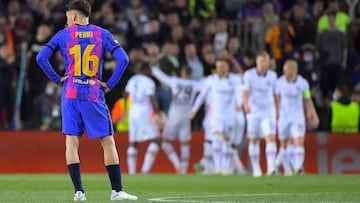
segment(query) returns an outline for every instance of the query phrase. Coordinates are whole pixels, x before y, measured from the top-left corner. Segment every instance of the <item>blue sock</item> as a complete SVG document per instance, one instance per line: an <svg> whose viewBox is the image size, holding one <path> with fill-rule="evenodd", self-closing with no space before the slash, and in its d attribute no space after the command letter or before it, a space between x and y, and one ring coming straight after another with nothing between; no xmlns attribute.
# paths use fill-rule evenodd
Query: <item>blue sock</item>
<svg viewBox="0 0 360 203"><path fill-rule="evenodd" d="M117 192L122 191L122 181L120 167L119 163L114 165L110 165L106 166L108 173L112 188L112 190L115 190Z"/></svg>
<svg viewBox="0 0 360 203"><path fill-rule="evenodd" d="M80 169L80 163L73 163L75 164L71 164L67 165L70 176L72 180L73 186L74 184L75 193L76 191L80 191L84 192L84 190L82 184Z"/></svg>

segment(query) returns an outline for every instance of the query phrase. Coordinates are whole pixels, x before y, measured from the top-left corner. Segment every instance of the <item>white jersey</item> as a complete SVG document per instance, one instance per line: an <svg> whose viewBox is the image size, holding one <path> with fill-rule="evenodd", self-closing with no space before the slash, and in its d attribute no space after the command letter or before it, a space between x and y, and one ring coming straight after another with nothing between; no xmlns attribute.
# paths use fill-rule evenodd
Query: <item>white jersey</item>
<svg viewBox="0 0 360 203"><path fill-rule="evenodd" d="M212 118L210 119L215 119L226 120L233 119L235 115L235 108L236 104L240 105L241 102L237 100L236 94L241 94L240 86L241 84L241 77L237 75L231 73L225 78L221 78L216 74L210 75L205 81L202 89L200 93L193 106L193 111L197 111L200 107L201 103L207 98L211 99L209 112Z"/></svg>
<svg viewBox="0 0 360 203"><path fill-rule="evenodd" d="M153 111L152 105L150 100L150 96L154 96L155 94L155 84L153 80L147 76L141 74L137 74L130 78L125 88L125 91L130 94L131 102L129 116L142 116L143 113L150 115Z"/></svg>
<svg viewBox="0 0 360 203"><path fill-rule="evenodd" d="M295 81L290 82L284 77L286 76L281 76L278 80L276 84L276 95L280 96L279 114L280 119L282 118L286 118L286 120L291 120L293 119L302 121L305 120L304 111L303 99L306 98L306 99L310 98L309 85L308 83L302 76L298 75Z"/></svg>
<svg viewBox="0 0 360 203"><path fill-rule="evenodd" d="M170 87L172 94L171 102L169 112L174 111L178 114L178 113L182 115L188 116L189 112L190 114L192 104L194 100L196 93L199 91L200 87L199 82L190 79L186 79L175 77L169 76L164 73L159 69L157 68L153 68L152 71L153 75L162 83Z"/></svg>
<svg viewBox="0 0 360 203"><path fill-rule="evenodd" d="M277 76L275 72L271 70L267 70L266 75L261 75L257 72L256 67L248 70L244 73L243 84L243 89L248 92L248 104L250 108L250 112L247 116L263 118L261 117L271 117L275 118L275 102L274 98Z"/></svg>

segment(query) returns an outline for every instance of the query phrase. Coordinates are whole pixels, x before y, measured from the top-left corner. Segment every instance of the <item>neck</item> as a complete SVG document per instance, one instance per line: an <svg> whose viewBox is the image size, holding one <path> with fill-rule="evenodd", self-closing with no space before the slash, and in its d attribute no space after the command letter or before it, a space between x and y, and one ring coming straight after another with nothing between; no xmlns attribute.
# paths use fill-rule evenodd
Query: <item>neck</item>
<svg viewBox="0 0 360 203"><path fill-rule="evenodd" d="M84 26L89 24L89 19L87 18L83 18L78 20L75 22L75 24L82 25Z"/></svg>

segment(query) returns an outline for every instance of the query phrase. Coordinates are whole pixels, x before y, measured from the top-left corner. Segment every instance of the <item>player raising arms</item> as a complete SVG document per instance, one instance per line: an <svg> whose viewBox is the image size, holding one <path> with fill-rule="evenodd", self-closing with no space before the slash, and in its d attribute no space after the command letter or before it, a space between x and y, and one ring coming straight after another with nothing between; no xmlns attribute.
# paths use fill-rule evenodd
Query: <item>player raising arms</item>
<svg viewBox="0 0 360 203"><path fill-rule="evenodd" d="M253 176L258 177L262 175L260 164L260 139L265 137L266 145L267 174L271 175L275 174L275 159L277 150L275 132L276 119L274 91L277 78L276 73L268 68L270 60L268 53L264 52L259 52L256 57L256 67L248 70L244 73L243 82L244 80L243 91L243 99L244 111L246 112L247 126L247 134L249 141L248 151L253 171Z"/></svg>
<svg viewBox="0 0 360 203"><path fill-rule="evenodd" d="M152 165L160 148L160 132L156 120L156 114L159 110L158 104L155 98L155 82L150 78L151 72L151 68L149 64L144 62L139 62L135 64L135 70L136 74L130 78L125 88L126 93L125 98L130 94L131 102L129 113L129 140L130 144L127 151L128 170L129 174L136 174L137 152L137 146L139 142L143 142L147 140L151 141L147 149L141 171L143 173L149 173Z"/></svg>
<svg viewBox="0 0 360 203"><path fill-rule="evenodd" d="M37 61L42 69L49 78L57 84L63 84L62 100L61 105L62 109L62 133L66 135L66 161L71 179L73 183L75 191L74 201L85 201L86 197L82 183L80 169L80 161L78 152L79 142L79 138L83 136L85 128L90 139L99 138L102 147L104 152L104 160L112 187L111 200L137 200L137 197L124 192L122 186L121 174L118 155L113 135L114 134L110 113L105 103L104 93L109 91L117 84L128 64L128 56L117 41L115 41L109 31L89 23L89 18L91 11L91 7L89 3L84 0L70 2L66 7L67 27L59 31L38 54ZM106 82L102 82L101 78L103 66L103 59L108 51L117 59L117 66L111 78ZM59 50L64 60L66 71L64 77L59 76L54 70L49 61L52 55Z"/></svg>
<svg viewBox="0 0 360 203"><path fill-rule="evenodd" d="M303 170L304 156L304 137L306 128L304 110L305 110L308 121L315 127L317 127L319 123L319 119L311 99L311 95L308 82L301 76L297 74L298 70L297 62L293 60L287 60L284 65L283 68L284 75L279 78L276 84L276 104L279 117L278 120L278 132L280 143L280 148L277 159L279 163L283 162L284 172L285 175L292 175L294 171L297 174L301 174ZM294 157L290 157L290 154L294 154ZM294 143L294 148L291 144Z"/></svg>
<svg viewBox="0 0 360 203"><path fill-rule="evenodd" d="M152 71L153 75L162 83L170 87L172 94L171 102L168 114L168 119L166 123L164 128L163 133L164 140L162 144L162 148L165 152L177 171L182 174L186 174L188 168L190 156L190 149L189 142L191 139L191 124L190 120L188 116L191 110L192 102L194 101L195 95L198 92L199 86L198 82L191 79L192 73L192 69L187 66L183 66L180 71L180 78L176 77L171 77L162 72L159 68L153 68ZM180 150L181 154L181 160L180 162L172 143L177 137L181 144Z"/></svg>
<svg viewBox="0 0 360 203"><path fill-rule="evenodd" d="M231 147L231 141L234 137L235 117L235 110L239 111L241 108L240 101L237 101L235 95L241 93L239 89L240 78L236 75L229 72L229 65L227 60L220 58L216 60L216 73L207 78L194 104L189 118L194 118L195 115L201 104L208 95L211 100L211 117L208 118L211 131L212 151L214 167L214 172L216 173L229 174L233 172L232 164L233 162L233 150Z"/></svg>

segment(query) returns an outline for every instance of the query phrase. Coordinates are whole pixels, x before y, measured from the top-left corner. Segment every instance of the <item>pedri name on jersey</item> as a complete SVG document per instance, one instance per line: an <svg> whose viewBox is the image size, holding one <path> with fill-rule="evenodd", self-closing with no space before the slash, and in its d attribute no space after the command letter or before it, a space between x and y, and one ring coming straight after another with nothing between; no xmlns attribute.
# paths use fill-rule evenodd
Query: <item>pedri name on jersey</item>
<svg viewBox="0 0 360 203"><path fill-rule="evenodd" d="M89 31L85 31L87 32L75 32L75 37L82 38L92 38L93 36L93 32Z"/></svg>

